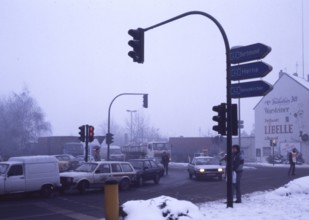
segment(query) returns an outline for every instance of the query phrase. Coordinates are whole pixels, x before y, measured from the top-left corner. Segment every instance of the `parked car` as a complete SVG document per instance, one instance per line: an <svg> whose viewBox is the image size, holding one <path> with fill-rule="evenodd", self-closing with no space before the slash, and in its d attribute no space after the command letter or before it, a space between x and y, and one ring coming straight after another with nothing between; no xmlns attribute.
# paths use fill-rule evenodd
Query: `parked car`
<svg viewBox="0 0 309 220"><path fill-rule="evenodd" d="M188 168L189 178L193 178L193 175L196 179L207 178L217 178L222 181L225 171L225 167L221 165L219 165L219 161L216 158L208 156L197 156L192 159L191 163L188 164Z"/></svg>
<svg viewBox="0 0 309 220"><path fill-rule="evenodd" d="M55 157L51 156L22 156L20 157L11 157L8 161L4 162L0 162L0 195L14 193L33 192L37 191L41 192L42 196L48 197L55 191L60 188L60 178L59 173L58 162Z"/></svg>
<svg viewBox="0 0 309 220"><path fill-rule="evenodd" d="M127 162L130 162L136 171L136 176L135 183L140 186L142 186L144 182L149 181L154 181L155 184L158 184L160 180L164 173L164 169L163 167L158 165L156 162L151 159L132 159Z"/></svg>
<svg viewBox="0 0 309 220"><path fill-rule="evenodd" d="M87 189L94 188L103 188L105 181L112 179L117 181L121 190L127 190L132 182L135 180L136 172L131 164L127 162L111 161L99 161L97 162L88 162L83 164L77 168L73 171L68 172L64 172L60 174L60 179L62 186L61 192L71 189L77 189L80 193L84 193Z"/></svg>
<svg viewBox="0 0 309 220"><path fill-rule="evenodd" d="M80 165L78 160L73 156L69 154L63 154L59 155L55 155L56 158L59 162L59 171L62 172L75 169L76 168Z"/></svg>

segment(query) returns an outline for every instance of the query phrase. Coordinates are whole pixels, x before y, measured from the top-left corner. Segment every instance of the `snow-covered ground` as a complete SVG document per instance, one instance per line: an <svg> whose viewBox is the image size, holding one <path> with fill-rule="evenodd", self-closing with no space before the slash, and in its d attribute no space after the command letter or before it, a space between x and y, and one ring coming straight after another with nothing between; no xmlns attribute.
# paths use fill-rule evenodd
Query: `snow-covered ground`
<svg viewBox="0 0 309 220"><path fill-rule="evenodd" d="M196 205L188 201L183 201L173 198L165 196L144 200L128 201L122 205L123 209L128 215L123 220L205 220L209 219L248 220L291 220L309 220L309 176L295 179L284 186L272 191L258 192L244 195L242 204L234 204L234 208L226 208L225 200L214 201Z"/></svg>

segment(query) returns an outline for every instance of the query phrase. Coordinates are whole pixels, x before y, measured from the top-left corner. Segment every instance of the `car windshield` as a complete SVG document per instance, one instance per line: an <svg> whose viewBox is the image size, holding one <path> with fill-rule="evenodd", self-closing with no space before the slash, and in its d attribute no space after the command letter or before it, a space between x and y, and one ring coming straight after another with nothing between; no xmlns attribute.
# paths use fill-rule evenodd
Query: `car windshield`
<svg viewBox="0 0 309 220"><path fill-rule="evenodd" d="M214 158L195 158L193 162L195 165L214 165L218 164L217 160Z"/></svg>
<svg viewBox="0 0 309 220"><path fill-rule="evenodd" d="M75 171L80 172L93 172L97 166L97 164L95 163L85 163L75 169Z"/></svg>
<svg viewBox="0 0 309 220"><path fill-rule="evenodd" d="M0 164L0 175L6 173L7 169L8 169L8 165L6 164Z"/></svg>
<svg viewBox="0 0 309 220"><path fill-rule="evenodd" d="M143 161L135 161L134 160L130 161L130 162L135 169L142 169L143 167Z"/></svg>

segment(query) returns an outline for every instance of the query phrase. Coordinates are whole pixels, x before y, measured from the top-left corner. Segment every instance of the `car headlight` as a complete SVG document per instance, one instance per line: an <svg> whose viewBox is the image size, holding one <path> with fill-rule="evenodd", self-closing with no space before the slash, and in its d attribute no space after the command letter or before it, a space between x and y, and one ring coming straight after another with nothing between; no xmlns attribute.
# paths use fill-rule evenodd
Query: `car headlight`
<svg viewBox="0 0 309 220"><path fill-rule="evenodd" d="M218 172L223 172L223 169L222 168L218 168Z"/></svg>
<svg viewBox="0 0 309 220"><path fill-rule="evenodd" d="M200 170L199 168L199 172L203 173L204 171L205 173L205 169L201 168Z"/></svg>

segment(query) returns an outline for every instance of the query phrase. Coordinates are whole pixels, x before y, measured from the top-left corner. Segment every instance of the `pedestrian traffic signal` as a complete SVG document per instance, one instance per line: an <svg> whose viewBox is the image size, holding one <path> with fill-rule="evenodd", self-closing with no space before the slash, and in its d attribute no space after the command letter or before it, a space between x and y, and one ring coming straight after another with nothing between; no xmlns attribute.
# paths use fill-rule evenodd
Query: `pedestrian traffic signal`
<svg viewBox="0 0 309 220"><path fill-rule="evenodd" d="M139 29L130 29L128 32L129 35L133 37L133 40L131 40L127 43L133 48L133 51L131 51L127 54L133 59L134 62L143 63L144 61L144 30L141 28L137 28Z"/></svg>
<svg viewBox="0 0 309 220"><path fill-rule="evenodd" d="M108 145L113 143L113 134L111 133L107 133L106 136L106 144L108 144Z"/></svg>
<svg viewBox="0 0 309 220"><path fill-rule="evenodd" d="M93 126L89 126L88 129L88 142L92 142L94 139L94 127Z"/></svg>
<svg viewBox="0 0 309 220"><path fill-rule="evenodd" d="M238 121L238 117L237 104L232 104L231 108L232 112L231 117L232 115L232 135L237 136L238 134L238 126L239 122Z"/></svg>
<svg viewBox="0 0 309 220"><path fill-rule="evenodd" d="M226 135L226 105L225 103L221 103L221 104L217 106L213 106L212 110L218 113L217 114L217 115L212 118L213 120L213 121L217 122L217 125L213 126L213 130L218 132L218 133L222 135Z"/></svg>
<svg viewBox="0 0 309 220"><path fill-rule="evenodd" d="M143 97L143 106L144 108L148 108L148 94L144 94Z"/></svg>
<svg viewBox="0 0 309 220"><path fill-rule="evenodd" d="M80 132L79 133L80 137L79 138L80 141L85 142L85 136L86 138L85 131L85 125L83 125L79 127Z"/></svg>

